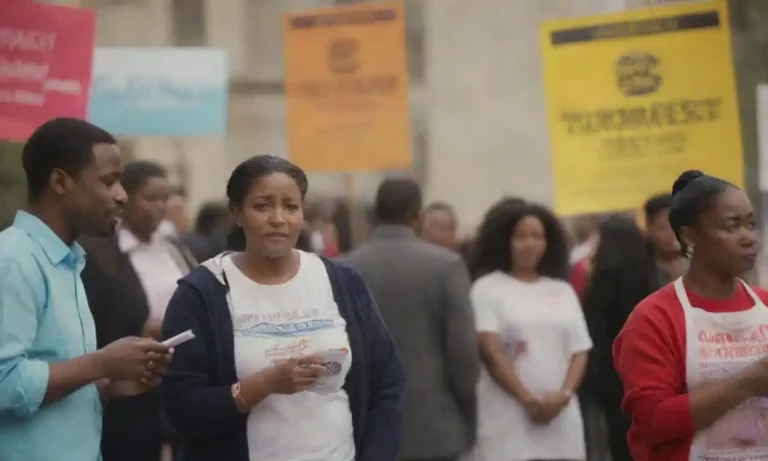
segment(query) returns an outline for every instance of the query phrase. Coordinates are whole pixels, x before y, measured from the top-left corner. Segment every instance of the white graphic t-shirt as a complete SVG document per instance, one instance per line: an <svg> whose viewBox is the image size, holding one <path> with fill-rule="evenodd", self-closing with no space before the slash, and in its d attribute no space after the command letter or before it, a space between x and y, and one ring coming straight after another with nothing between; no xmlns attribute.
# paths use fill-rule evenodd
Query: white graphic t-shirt
<svg viewBox="0 0 768 461"><path fill-rule="evenodd" d="M351 414L348 397L342 386L351 365L352 355L346 332L346 323L339 313L324 263L316 255L300 252L300 268L295 277L286 283L278 285L261 285L248 278L238 269L229 256L223 257L222 264L230 286L229 302L233 320L235 360L237 375L241 379L287 358L318 354L328 358L325 364L327 376L320 379L309 390L291 395L272 394L252 409L247 420L249 456L252 461L354 461L355 453Z"/></svg>

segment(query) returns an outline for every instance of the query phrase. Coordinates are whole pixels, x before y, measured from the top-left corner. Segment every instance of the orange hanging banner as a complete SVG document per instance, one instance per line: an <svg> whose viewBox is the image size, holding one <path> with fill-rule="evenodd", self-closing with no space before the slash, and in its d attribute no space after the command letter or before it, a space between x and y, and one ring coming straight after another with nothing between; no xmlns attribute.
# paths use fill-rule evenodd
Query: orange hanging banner
<svg viewBox="0 0 768 461"><path fill-rule="evenodd" d="M404 169L411 167L410 130L404 8L402 3L359 4L290 13L284 16L285 71L287 115L287 134L290 159L308 171L350 171Z"/></svg>

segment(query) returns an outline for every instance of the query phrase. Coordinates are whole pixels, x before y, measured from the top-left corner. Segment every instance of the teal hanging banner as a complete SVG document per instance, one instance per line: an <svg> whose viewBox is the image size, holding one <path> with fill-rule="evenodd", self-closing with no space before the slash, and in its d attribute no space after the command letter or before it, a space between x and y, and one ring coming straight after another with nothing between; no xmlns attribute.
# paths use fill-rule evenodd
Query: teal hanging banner
<svg viewBox="0 0 768 461"><path fill-rule="evenodd" d="M225 50L210 48L96 48L94 56L93 74L88 113L89 121L115 134L126 135L207 136L224 134L226 130L228 103L228 62Z"/></svg>

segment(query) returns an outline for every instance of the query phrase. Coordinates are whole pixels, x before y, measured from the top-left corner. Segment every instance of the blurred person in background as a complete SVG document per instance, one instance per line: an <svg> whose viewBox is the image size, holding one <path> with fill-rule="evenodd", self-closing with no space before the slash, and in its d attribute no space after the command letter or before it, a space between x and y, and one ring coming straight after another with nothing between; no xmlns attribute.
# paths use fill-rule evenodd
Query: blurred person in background
<svg viewBox="0 0 768 461"><path fill-rule="evenodd" d="M188 234L191 229L191 221L188 214L188 200L186 192L183 188L177 187L172 187L169 193L169 197L167 201L167 207L166 216L161 223L158 229L160 232L168 237L176 238L180 238Z"/></svg>
<svg viewBox="0 0 768 461"><path fill-rule="evenodd" d="M576 394L586 370L589 350L592 345L579 301L573 289L565 280L568 264L566 235L556 217L547 208L531 204L509 207L501 203L489 211L477 236L478 267L484 275L474 282L471 293L481 354L484 364L478 387L479 426L476 459L480 461L583 460L586 456L583 426Z"/></svg>
<svg viewBox="0 0 768 461"><path fill-rule="evenodd" d="M335 243L337 254L342 254L352 250L354 244L353 233L353 211L355 211L347 199L337 198L334 202L334 206L331 218L333 225L333 240Z"/></svg>
<svg viewBox="0 0 768 461"><path fill-rule="evenodd" d="M573 265L579 261L589 256L594 250L597 245L598 231L600 220L600 216L590 215L576 217L573 222L573 232L574 244L569 255L569 262Z"/></svg>
<svg viewBox="0 0 768 461"><path fill-rule="evenodd" d="M334 221L330 220L328 221L322 221L318 223L318 230L322 239L322 250L320 254L325 257L332 258L339 256L340 252L338 229Z"/></svg>
<svg viewBox="0 0 768 461"><path fill-rule="evenodd" d="M324 218L318 218L314 221L312 226L307 228L308 236L312 250L316 253L329 258L333 258L339 256L340 252L338 244L338 236L335 225L332 221Z"/></svg>
<svg viewBox="0 0 768 461"><path fill-rule="evenodd" d="M193 257L182 245L159 232L158 228L165 216L169 187L165 169L158 164L141 161L126 165L122 177L122 183L128 197L121 222L114 236L105 238L82 238L81 242L87 253L87 264L81 275L96 328L97 344L101 347L126 336L146 336L159 339L162 320L167 306L179 280L196 265ZM117 402L104 409L102 452L104 461L156 461L160 459L161 447L170 440L161 420L159 393L153 392Z"/></svg>
<svg viewBox="0 0 768 461"><path fill-rule="evenodd" d="M571 270L569 276L569 281L573 287L580 299L583 300L588 283L589 276L591 269L592 260L599 242L599 234L598 230L601 217L592 215L576 217L573 226L574 239L576 243L575 247L570 251L569 261L571 265Z"/></svg>
<svg viewBox="0 0 768 461"><path fill-rule="evenodd" d="M380 184L375 200L376 226L369 241L347 255L344 260L359 271L371 291L404 362L407 376L404 405L404 436L400 460L455 460L474 445L476 434L476 385L479 365L476 338L469 301L470 282L465 265L458 254L424 242L417 237L422 202L420 188L412 179L386 179Z"/></svg>
<svg viewBox="0 0 768 461"><path fill-rule="evenodd" d="M449 204L442 202L433 202L426 207L422 214L421 232L420 235L424 241L437 245L452 251L458 250L459 241L457 235L457 221L455 211Z"/></svg>
<svg viewBox="0 0 768 461"><path fill-rule="evenodd" d="M592 262L596 246L592 253L574 263L571 268L569 276L569 282L576 292L579 299L583 301L589 282L590 273L592 268Z"/></svg>
<svg viewBox="0 0 768 461"><path fill-rule="evenodd" d="M670 194L662 194L653 197L646 201L644 208L646 224L645 232L651 246L658 273L659 282L660 286L670 282L681 276L687 268L688 262L680 253L680 245L676 238L669 221L669 215L672 198Z"/></svg>
<svg viewBox="0 0 768 461"><path fill-rule="evenodd" d="M653 259L643 234L632 218L621 216L612 216L602 223L599 230L599 242L593 259L589 282L584 299L584 312L591 337L594 345L590 353L588 371L581 395L584 399L596 403L603 412L607 422L608 438L612 461L632 461L626 441L631 420L622 410L623 387L612 362L612 346L631 311L637 304L660 287Z"/></svg>
<svg viewBox="0 0 768 461"><path fill-rule="evenodd" d="M310 253L315 253L311 243L311 235L309 230L305 227L304 227L298 237L295 248Z"/></svg>
<svg viewBox="0 0 768 461"><path fill-rule="evenodd" d="M197 261L202 262L207 260L217 255L226 250L226 236L233 225L230 211L224 203L216 202L209 202L202 205L199 210L195 223L194 231L183 237L182 241L189 249Z"/></svg>
<svg viewBox="0 0 768 461"><path fill-rule="evenodd" d="M472 260L472 255L474 244L474 236L467 236L462 239L458 246L457 250L460 255L468 268Z"/></svg>
<svg viewBox="0 0 768 461"><path fill-rule="evenodd" d="M307 227L309 234L310 242L314 252L320 255L331 258L337 257L340 253L338 230L335 223L334 218L336 211L336 202L321 201L314 204L311 211L308 221L309 225Z"/></svg>
<svg viewBox="0 0 768 461"><path fill-rule="evenodd" d="M304 225L303 206L309 183L304 171L286 160L272 155L249 158L234 169L227 185L227 195L237 226L228 237L230 251L204 263L181 280L168 308L163 325L164 338L192 329L198 337L177 348L175 360L161 389L165 412L173 428L182 436L179 461L282 461L286 460L397 461L402 429L402 393L405 377L397 352L369 292L360 276L347 266L295 249Z"/></svg>
<svg viewBox="0 0 768 461"><path fill-rule="evenodd" d="M766 433L765 398L768 394L768 340L764 331L768 320L768 293L751 287L739 278L754 267L759 247L755 212L746 194L733 184L697 171L686 171L674 182L669 217L670 224L684 254L689 256L690 264L683 276L664 286L640 302L633 310L614 344L614 363L624 387L623 408L632 418L628 442L634 461L678 461L708 459L765 459L768 455L768 437Z"/></svg>

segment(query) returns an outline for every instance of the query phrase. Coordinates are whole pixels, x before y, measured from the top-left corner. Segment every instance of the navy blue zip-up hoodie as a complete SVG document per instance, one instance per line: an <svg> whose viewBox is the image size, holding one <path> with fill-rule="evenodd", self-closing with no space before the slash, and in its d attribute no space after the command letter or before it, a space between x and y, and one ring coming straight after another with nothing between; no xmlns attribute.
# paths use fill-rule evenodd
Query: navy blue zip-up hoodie
<svg viewBox="0 0 768 461"><path fill-rule="evenodd" d="M237 381L234 356L233 326L227 299L227 287L220 268L221 255L198 267L180 281L166 312L162 329L163 338L168 338L190 329L195 333L195 339L177 347L169 371L160 388L165 414L171 426L181 439L176 461L259 461L249 459L246 425L247 416L237 410L231 392L231 385ZM353 360L343 387L348 394L352 418L357 461L396 461L400 447L402 419L401 401L405 375L394 345L363 280L352 268L323 258L341 316L345 319Z"/></svg>

